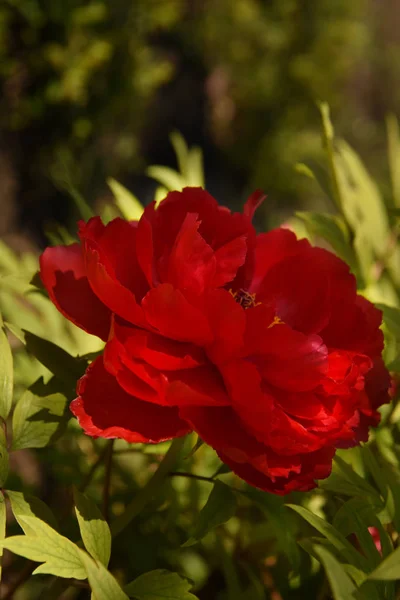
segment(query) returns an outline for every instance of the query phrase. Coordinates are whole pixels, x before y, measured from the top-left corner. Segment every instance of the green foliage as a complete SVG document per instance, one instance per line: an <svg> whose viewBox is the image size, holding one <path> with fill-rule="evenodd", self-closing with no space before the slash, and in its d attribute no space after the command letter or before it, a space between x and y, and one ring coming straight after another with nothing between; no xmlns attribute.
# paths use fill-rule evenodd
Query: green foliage
<svg viewBox="0 0 400 600"><path fill-rule="evenodd" d="M12 430L13 434L12 449L17 450L25 448L41 448L46 446L57 434L60 428L65 422L64 415L67 401L65 396L59 393L43 397L36 396L27 389L18 402L13 413Z"/></svg>
<svg viewBox="0 0 400 600"><path fill-rule="evenodd" d="M196 525L189 540L183 546L188 546L193 544L200 540L210 531L216 527L228 521L236 513L236 498L234 492L226 485L219 481L216 481L208 499L207 502L198 516Z"/></svg>
<svg viewBox="0 0 400 600"><path fill-rule="evenodd" d="M139 600L195 600L196 597L190 593L191 584L177 574L164 570L160 569L143 574L124 588L129 597Z"/></svg>
<svg viewBox="0 0 400 600"><path fill-rule="evenodd" d="M114 179L110 177L107 182L114 196L116 205L120 211L123 217L127 220L139 220L143 212L143 207L137 198L128 190Z"/></svg>
<svg viewBox="0 0 400 600"><path fill-rule="evenodd" d="M3 420L7 418L11 409L12 404L13 384L13 362L11 350L6 334L2 326L1 315L0 317L0 416Z"/></svg>
<svg viewBox="0 0 400 600"><path fill-rule="evenodd" d="M19 516L19 520L28 527L27 532L24 536L15 536L9 537L1 542L2 547L36 562L44 563L35 569L34 574L48 574L68 578L72 577L81 580L87 577L86 570L82 564L78 548L69 540L52 529L49 525L37 518L32 516Z"/></svg>
<svg viewBox="0 0 400 600"><path fill-rule="evenodd" d="M90 586L92 590L92 597L96 600L108 600L112 598L114 600L128 600L128 597L121 588L116 580L101 562L94 560L85 553L77 548L81 562L85 569Z"/></svg>
<svg viewBox="0 0 400 600"><path fill-rule="evenodd" d="M101 562L107 568L111 553L111 535L109 527L97 506L85 496L74 489L75 509L83 542L88 553L96 560Z"/></svg>

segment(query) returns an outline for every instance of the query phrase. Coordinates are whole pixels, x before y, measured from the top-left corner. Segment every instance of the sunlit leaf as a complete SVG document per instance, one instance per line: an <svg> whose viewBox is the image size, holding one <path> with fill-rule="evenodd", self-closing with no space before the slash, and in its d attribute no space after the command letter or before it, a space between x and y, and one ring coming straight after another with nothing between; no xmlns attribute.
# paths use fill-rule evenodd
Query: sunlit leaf
<svg viewBox="0 0 400 600"><path fill-rule="evenodd" d="M86 579L86 570L82 564L78 549L71 541L59 534L48 525L36 517L28 516L19 516L20 521L28 526L30 531L29 535L14 536L1 541L0 545L14 553L36 562L44 563L35 569L34 574L49 574L65 578Z"/></svg>
<svg viewBox="0 0 400 600"><path fill-rule="evenodd" d="M66 397L58 393L43 397L36 396L31 391L27 390L21 397L16 406L13 416L13 430L12 449L17 450L25 448L40 448L45 446L53 440L59 432L60 428L65 424L66 420L64 416L66 404Z"/></svg>
<svg viewBox="0 0 400 600"><path fill-rule="evenodd" d="M100 511L94 502L79 492L75 488L74 493L75 509L80 529L82 539L86 549L92 557L103 563L107 567L110 558L111 550L111 533L108 525Z"/></svg>
<svg viewBox="0 0 400 600"><path fill-rule="evenodd" d="M5 420L8 416L10 412L12 404L13 388L13 360L10 345L3 327L3 323L0 315L0 418Z"/></svg>
<svg viewBox="0 0 400 600"><path fill-rule="evenodd" d="M57 529L57 522L50 508L40 499L34 496L21 492L10 490L6 490L6 494L10 501L12 511L16 520L27 535L34 532L25 521L19 517L37 517L54 529Z"/></svg>
<svg viewBox="0 0 400 600"><path fill-rule="evenodd" d="M144 210L142 205L138 199L126 188L113 178L108 178L107 182L114 196L117 207L121 212L125 219L135 221L139 220Z"/></svg>
<svg viewBox="0 0 400 600"><path fill-rule="evenodd" d="M121 588L116 580L101 562L95 560L82 550L78 549L78 555L86 572L92 592L92 596L93 600L128 600L128 597Z"/></svg>

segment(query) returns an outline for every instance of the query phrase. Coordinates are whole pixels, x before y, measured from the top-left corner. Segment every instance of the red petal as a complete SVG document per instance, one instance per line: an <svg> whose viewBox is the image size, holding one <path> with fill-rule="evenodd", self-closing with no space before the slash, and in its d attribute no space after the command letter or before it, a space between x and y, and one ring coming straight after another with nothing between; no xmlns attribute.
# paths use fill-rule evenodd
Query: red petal
<svg viewBox="0 0 400 600"><path fill-rule="evenodd" d="M162 355L156 359L161 368L155 368L143 360L143 356L148 354L145 348L140 349L136 346L135 333L132 331L132 337L123 344L114 336L108 343L105 350L105 362L108 370L115 374L121 386L129 393L136 395L143 400L169 406L188 404L198 405L228 405L230 401L227 395L222 378L214 366L210 364L196 366L192 359L187 356L190 361L191 368L183 368L176 370L162 369ZM165 339L164 350L168 348L169 342L175 355L179 344ZM121 328L115 327L116 335L121 334ZM142 354L142 358L135 356L138 351ZM169 357L165 360L170 367Z"/></svg>
<svg viewBox="0 0 400 600"><path fill-rule="evenodd" d="M180 341L192 342L199 345L205 345L213 340L213 336L206 318L202 312L188 302L180 291L175 289L169 284L162 284L149 291L142 303L148 323L166 337Z"/></svg>
<svg viewBox="0 0 400 600"><path fill-rule="evenodd" d="M258 189L249 196L246 202L243 210L243 214L247 216L252 221L254 214L257 209L263 202L266 198L266 196L262 190Z"/></svg>
<svg viewBox="0 0 400 600"><path fill-rule="evenodd" d="M210 326L214 335L214 341L207 348L207 353L211 360L216 364L222 363L239 353L244 343L244 336L246 324L246 312L234 299L231 293L224 290L215 290L206 296L205 308Z"/></svg>
<svg viewBox="0 0 400 600"><path fill-rule="evenodd" d="M322 380L324 375L327 371L328 365L327 361L328 351L321 338L315 334L307 336L300 332L291 329L286 324L277 324L262 332L262 344L259 354L253 357L264 379L269 383L281 389L292 391L304 391L314 389Z"/></svg>
<svg viewBox="0 0 400 600"><path fill-rule="evenodd" d="M344 295L355 294L355 279L350 273L347 265L331 253L319 248L306 248L303 252L285 259L275 264L266 274L260 285L257 295L258 300L274 306L278 315L282 320L293 328L307 334L318 333L328 325L330 319L335 290L339 290Z"/></svg>
<svg viewBox="0 0 400 600"><path fill-rule="evenodd" d="M217 408L185 407L180 410L181 416L190 423L192 427L202 439L216 450L222 461L229 465L236 474L250 484L264 490L282 495L294 490L304 491L314 488L316 484L315 480L329 476L331 469L332 458L335 452L333 447L323 448L315 452L292 456L283 456L276 453L250 436L233 410L228 408Z"/></svg>
<svg viewBox="0 0 400 600"><path fill-rule="evenodd" d="M356 296L356 293L345 295L344 290L339 288L335 290L335 296L332 300L332 307L330 321L321 333L329 346L333 348L347 349L374 357L379 357L383 349L383 333L380 329L382 318L382 312L376 308L366 299L360 296Z"/></svg>
<svg viewBox="0 0 400 600"><path fill-rule="evenodd" d="M218 451L219 458L225 463L242 479L251 485L256 487L262 490L282 496L294 491L307 491L315 488L317 484L317 480L326 478L330 475L332 467L332 459L335 453L335 449L331 446L306 455L301 456L301 467L297 473L294 469L287 477L276 476L272 478L263 472L255 468L250 463L236 463L223 453Z"/></svg>
<svg viewBox="0 0 400 600"><path fill-rule="evenodd" d="M197 346L189 343L179 342L166 338L155 333L139 329L135 327L131 327L115 318L113 326L113 335L120 341L124 348L124 350L130 357L145 361L150 365L161 370L166 371L195 368L205 363L207 359L203 350Z"/></svg>
<svg viewBox="0 0 400 600"><path fill-rule="evenodd" d="M266 233L261 234L257 236L255 255L255 270L250 289L251 292L258 292L260 284L269 270L276 264L288 257L299 253L311 246L307 240L298 240L293 232L282 228L278 228Z"/></svg>
<svg viewBox="0 0 400 600"><path fill-rule="evenodd" d="M111 319L111 312L92 291L87 279L81 249L79 243L68 246L48 247L40 257L40 275L52 301L61 313L79 327L92 334L96 335L102 339L107 341Z"/></svg>
<svg viewBox="0 0 400 600"><path fill-rule="evenodd" d="M126 393L118 384L115 378L105 370L102 357L98 357L88 368L85 374L79 382L77 391L79 395L71 404L71 409L86 434L97 437L123 439L131 443L137 442L144 443L155 443L184 435L190 431L188 425L179 418L178 412L176 408L163 407L140 400Z"/></svg>
<svg viewBox="0 0 400 600"><path fill-rule="evenodd" d="M197 214L192 213L188 213L185 218L177 235L173 246L169 255L167 264L163 274L161 274L163 281L171 283L174 287L181 290L186 293L198 295L203 293L205 289L209 288L216 272L216 259L212 249L201 236L198 231L200 224Z"/></svg>
<svg viewBox="0 0 400 600"><path fill-rule="evenodd" d="M137 324L144 324L143 312L136 300L140 300L149 288L137 263L135 238L136 234L136 224L116 219L105 227L98 216L91 219L87 224L81 223L80 235L83 244L86 269L89 282L96 295L114 312L130 322Z"/></svg>

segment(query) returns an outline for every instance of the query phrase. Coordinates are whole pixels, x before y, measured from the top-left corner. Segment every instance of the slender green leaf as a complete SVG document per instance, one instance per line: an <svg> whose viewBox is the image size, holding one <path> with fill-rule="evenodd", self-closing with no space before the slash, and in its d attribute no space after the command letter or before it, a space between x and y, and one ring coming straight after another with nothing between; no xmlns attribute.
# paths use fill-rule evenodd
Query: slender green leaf
<svg viewBox="0 0 400 600"><path fill-rule="evenodd" d="M191 585L188 581L177 574L163 569L159 569L145 573L130 583L124 588L129 597L139 600L194 600L197 598L190 593Z"/></svg>
<svg viewBox="0 0 400 600"><path fill-rule="evenodd" d="M175 152L177 158L178 166L180 172L185 178L187 174L187 167L188 163L189 151L188 147L184 138L178 131L175 131L170 134L170 140Z"/></svg>
<svg viewBox="0 0 400 600"><path fill-rule="evenodd" d="M380 564L373 572L368 575L368 579L377 580L400 580L400 546L386 558Z"/></svg>
<svg viewBox="0 0 400 600"><path fill-rule="evenodd" d="M259 506L265 512L268 517L268 525L274 533L278 543L279 549L286 554L294 570L298 571L300 564L300 555L296 538L296 528L295 517L287 508L284 504L284 500L280 497L271 495L254 488L250 488L241 493L248 497Z"/></svg>
<svg viewBox="0 0 400 600"><path fill-rule="evenodd" d="M235 514L236 508L236 497L233 491L226 485L217 480L205 505L198 516L196 525L189 539L184 545L185 547L192 545L201 539L209 532L216 527L226 522Z"/></svg>
<svg viewBox="0 0 400 600"><path fill-rule="evenodd" d="M346 572L344 568L328 550L321 546L315 546L314 550L324 567L332 592L334 600L355 600L355 593L357 589L355 585Z"/></svg>
<svg viewBox="0 0 400 600"><path fill-rule="evenodd" d="M77 549L80 560L82 565L86 571L89 583L92 590L92 596L93 600L128 600L128 596L126 594L121 588L116 580L101 562L95 560L82 550Z"/></svg>
<svg viewBox="0 0 400 600"><path fill-rule="evenodd" d="M296 512L327 539L338 552L345 562L348 562L363 570L368 568L368 564L366 560L348 541L339 531L326 521L322 519L308 510L301 506L289 504L287 506Z"/></svg>
<svg viewBox="0 0 400 600"><path fill-rule="evenodd" d="M111 535L109 527L103 516L97 506L88 498L74 489L75 509L80 529L82 539L86 549L93 558L99 561L107 567L110 558L111 550Z"/></svg>
<svg viewBox="0 0 400 600"><path fill-rule="evenodd" d="M171 168L157 165L148 167L146 174L157 181L169 191L180 190L184 187L185 183L181 175Z"/></svg>
<svg viewBox="0 0 400 600"><path fill-rule="evenodd" d="M12 449L17 450L25 448L41 448L53 441L59 432L61 426L65 424L66 420L64 416L66 404L66 396L57 393L44 397L35 396L31 391L27 390L21 397L16 406L13 416L13 434Z"/></svg>
<svg viewBox="0 0 400 600"><path fill-rule="evenodd" d="M400 158L400 141L398 120L394 114L387 114L386 123L388 143L388 153L389 165L392 189L393 204L398 207L400 206L400 174L399 170Z"/></svg>
<svg viewBox="0 0 400 600"><path fill-rule="evenodd" d="M14 553L29 559L33 561L43 563L34 572L34 574L49 574L66 578L86 579L86 570L82 564L78 547L65 537L59 534L48 525L36 517L28 516L20 516L19 519L24 525L29 527L30 535L16 536L10 537L0 542L0 545Z"/></svg>
<svg viewBox="0 0 400 600"><path fill-rule="evenodd" d="M5 540L6 530L6 505L4 496L2 492L0 492L0 541ZM1 582L2 570L2 562L1 558L3 554L3 549L0 545L0 580Z"/></svg>
<svg viewBox="0 0 400 600"><path fill-rule="evenodd" d="M135 221L139 220L144 210L142 205L138 199L126 188L113 178L108 178L107 183L111 190L114 196L117 207L121 212L125 219Z"/></svg>
<svg viewBox="0 0 400 600"><path fill-rule="evenodd" d="M0 418L6 420L11 410L13 391L13 360L10 345L3 327L3 323L0 315Z"/></svg>

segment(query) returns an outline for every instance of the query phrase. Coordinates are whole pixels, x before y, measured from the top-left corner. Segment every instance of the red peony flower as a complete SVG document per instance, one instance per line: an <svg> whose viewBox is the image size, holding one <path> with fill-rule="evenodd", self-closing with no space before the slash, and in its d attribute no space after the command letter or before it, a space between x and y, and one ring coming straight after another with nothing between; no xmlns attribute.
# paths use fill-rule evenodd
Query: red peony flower
<svg viewBox="0 0 400 600"><path fill-rule="evenodd" d="M382 362L381 314L369 301L357 295L355 279L344 262L326 250L311 247L307 240L298 241L293 233L282 228L257 236L250 220L263 195L257 192L247 200L243 214L232 213L199 188L187 188L180 192L171 192L156 210L154 203L147 207L139 223L115 219L105 227L97 216L80 225L81 244L46 249L41 258L41 277L55 306L71 321L107 342L103 355L92 363L78 385L78 397L70 406L87 435L124 439L130 442L157 442L196 431L241 478L259 488L279 494L314 488L316 480L329 476L335 449L353 446L368 439L368 428L379 423L378 407L388 400L389 376Z"/></svg>

